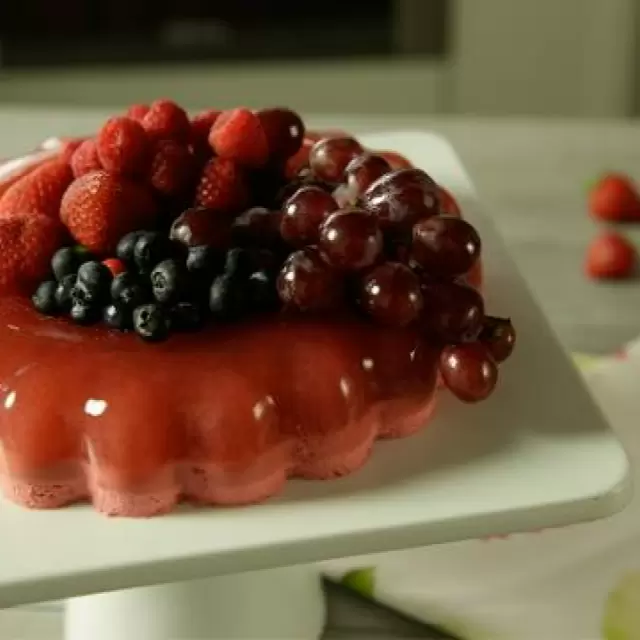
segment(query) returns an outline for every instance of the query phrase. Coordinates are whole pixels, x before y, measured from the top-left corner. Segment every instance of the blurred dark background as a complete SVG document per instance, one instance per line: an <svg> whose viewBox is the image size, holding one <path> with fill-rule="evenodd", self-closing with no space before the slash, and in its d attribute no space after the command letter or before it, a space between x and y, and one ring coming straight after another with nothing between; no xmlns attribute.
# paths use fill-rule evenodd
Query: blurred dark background
<svg viewBox="0 0 640 640"><path fill-rule="evenodd" d="M317 2L298 0L236 0L221 2L202 0L181 0L175 3L164 0L27 0L15 1L3 0L0 4L0 41L2 45L2 65L8 68L156 63L183 61L274 60L293 58L337 58L353 56L445 55L447 0L324 0Z"/></svg>

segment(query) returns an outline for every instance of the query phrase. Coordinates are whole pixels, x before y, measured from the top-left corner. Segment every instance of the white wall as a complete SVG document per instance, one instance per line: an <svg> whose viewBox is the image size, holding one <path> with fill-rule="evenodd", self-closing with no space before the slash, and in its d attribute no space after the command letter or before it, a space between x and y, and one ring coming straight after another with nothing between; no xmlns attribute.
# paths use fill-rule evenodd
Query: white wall
<svg viewBox="0 0 640 640"><path fill-rule="evenodd" d="M455 52L452 83L452 104L456 112L490 114L530 114L596 116L627 116L633 112L635 72L637 0L454 0L453 40Z"/></svg>

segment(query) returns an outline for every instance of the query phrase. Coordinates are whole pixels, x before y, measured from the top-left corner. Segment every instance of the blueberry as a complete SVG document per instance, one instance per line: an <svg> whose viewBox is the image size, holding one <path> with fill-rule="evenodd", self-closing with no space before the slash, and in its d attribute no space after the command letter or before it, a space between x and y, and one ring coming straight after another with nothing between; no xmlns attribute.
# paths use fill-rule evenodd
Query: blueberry
<svg viewBox="0 0 640 640"><path fill-rule="evenodd" d="M209 291L209 307L215 319L224 320L231 320L236 318L241 315L247 309L246 288L246 282L237 278L236 279L226 274L216 277Z"/></svg>
<svg viewBox="0 0 640 640"><path fill-rule="evenodd" d="M108 327L122 331L132 328L132 313L126 306L122 304L113 303L104 308L103 313L103 321Z"/></svg>
<svg viewBox="0 0 640 640"><path fill-rule="evenodd" d="M121 304L131 309L136 307L148 301L150 297L148 288L143 285L142 279L131 272L124 272L117 275L111 283L110 290L111 299L114 303Z"/></svg>
<svg viewBox="0 0 640 640"><path fill-rule="evenodd" d="M59 283L65 276L77 273L79 268L84 262L88 261L91 257L87 250L79 246L74 247L64 247L58 250L54 255L51 261L52 272Z"/></svg>
<svg viewBox="0 0 640 640"><path fill-rule="evenodd" d="M58 286L55 293L56 302L60 311L66 313L70 310L72 303L72 292L76 282L76 274L70 274L63 277Z"/></svg>
<svg viewBox="0 0 640 640"><path fill-rule="evenodd" d="M189 248L186 260L186 268L190 273L194 273L212 276L220 270L221 266L220 254L211 247L206 245L197 245Z"/></svg>
<svg viewBox="0 0 640 640"><path fill-rule="evenodd" d="M280 302L276 286L276 280L274 275L265 270L260 270L252 274L247 283L247 291L248 303L251 310L260 311L274 311L279 308Z"/></svg>
<svg viewBox="0 0 640 640"><path fill-rule="evenodd" d="M175 260L168 259L158 263L151 273L150 277L153 294L156 300L161 303L166 304L176 301L185 291L185 277L182 265Z"/></svg>
<svg viewBox="0 0 640 640"><path fill-rule="evenodd" d="M224 274L232 278L243 277L248 278L252 271L255 265L252 253L245 249L239 248L234 248L227 251L224 267Z"/></svg>
<svg viewBox="0 0 640 640"><path fill-rule="evenodd" d="M81 265L77 274L77 281L72 293L74 299L91 305L106 302L109 297L109 290L113 276L109 268L100 262L96 261L89 261Z"/></svg>
<svg viewBox="0 0 640 640"><path fill-rule="evenodd" d="M136 266L141 274L149 274L159 262L168 257L169 253L169 242L167 238L158 232L143 232L138 237L135 243L133 254Z"/></svg>
<svg viewBox="0 0 640 640"><path fill-rule="evenodd" d="M129 267L135 266L134 254L134 250L137 240L145 232L141 231L134 231L127 234L120 239L116 248L116 256Z"/></svg>
<svg viewBox="0 0 640 640"><path fill-rule="evenodd" d="M79 301L74 301L70 311L70 316L72 320L78 324L87 325L97 322L100 318L100 311L99 307L90 305Z"/></svg>
<svg viewBox="0 0 640 640"><path fill-rule="evenodd" d="M56 291L58 287L58 283L52 280L41 282L32 297L32 301L35 308L41 313L48 315L55 315L59 310L56 298Z"/></svg>
<svg viewBox="0 0 640 640"><path fill-rule="evenodd" d="M138 306L133 313L133 323L134 329L139 336L145 340L150 341L160 341L166 339L169 334L169 320L167 315L161 306L154 303Z"/></svg>
<svg viewBox="0 0 640 640"><path fill-rule="evenodd" d="M176 304L171 310L170 314L171 326L177 330L182 331L192 331L198 329L204 325L205 318L204 310L197 304L192 302L184 301Z"/></svg>

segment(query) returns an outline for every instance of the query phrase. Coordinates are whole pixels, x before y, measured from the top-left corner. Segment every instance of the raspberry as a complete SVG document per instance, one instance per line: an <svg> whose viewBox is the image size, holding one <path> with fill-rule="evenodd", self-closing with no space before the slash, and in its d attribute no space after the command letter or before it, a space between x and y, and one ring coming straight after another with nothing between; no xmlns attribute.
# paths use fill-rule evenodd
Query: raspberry
<svg viewBox="0 0 640 640"><path fill-rule="evenodd" d="M195 182L195 169L194 158L188 147L173 140L161 140L156 144L149 174L149 182L160 193L167 196L173 196L183 194L187 188Z"/></svg>
<svg viewBox="0 0 640 640"><path fill-rule="evenodd" d="M211 129L221 112L217 110L209 109L196 114L191 121L191 134L190 138L192 146L198 151L209 146L208 139Z"/></svg>
<svg viewBox="0 0 640 640"><path fill-rule="evenodd" d="M77 178L92 171L98 170L103 168L99 158L95 139L91 138L86 140L76 149L71 158L71 166L74 176Z"/></svg>
<svg viewBox="0 0 640 640"><path fill-rule="evenodd" d="M204 167L196 192L195 205L226 212L239 212L249 204L249 193L246 175L236 163L230 160L221 158L213 158Z"/></svg>
<svg viewBox="0 0 640 640"><path fill-rule="evenodd" d="M139 123L127 117L114 117L107 121L98 134L96 143L98 156L102 165L106 170L127 175L137 175L142 174L148 169L149 155L149 143L145 131Z"/></svg>
<svg viewBox="0 0 640 640"><path fill-rule="evenodd" d="M209 137L209 143L217 155L223 158L234 161L242 166L257 168L264 166L269 158L268 142L260 120L256 114L246 108L239 108L222 112L211 129Z"/></svg>
<svg viewBox="0 0 640 640"><path fill-rule="evenodd" d="M151 193L148 189L121 175L102 170L87 174L75 180L66 191L62 200L60 214L62 220L66 225L76 241L97 255L113 255L119 240L127 233L152 226L156 218L157 208Z"/></svg>
<svg viewBox="0 0 640 640"><path fill-rule="evenodd" d="M65 162L55 158L43 164L26 175L12 185L0 199L0 217L13 214L39 213L55 219L59 218L59 208L62 197L73 178L70 166Z"/></svg>
<svg viewBox="0 0 640 640"><path fill-rule="evenodd" d="M189 141L191 126L187 115L185 111L172 101L166 100L157 100L150 106L149 110L142 120L142 125L146 131L150 139L155 140L170 139L185 143Z"/></svg>
<svg viewBox="0 0 640 640"><path fill-rule="evenodd" d="M22 213L0 218L0 293L23 291L34 286L48 274L51 259L64 240L64 228L59 221L38 213Z"/></svg>
<svg viewBox="0 0 640 640"><path fill-rule="evenodd" d="M127 110L125 115L129 118L134 120L141 123L143 119L150 109L149 105L143 104L132 104Z"/></svg>

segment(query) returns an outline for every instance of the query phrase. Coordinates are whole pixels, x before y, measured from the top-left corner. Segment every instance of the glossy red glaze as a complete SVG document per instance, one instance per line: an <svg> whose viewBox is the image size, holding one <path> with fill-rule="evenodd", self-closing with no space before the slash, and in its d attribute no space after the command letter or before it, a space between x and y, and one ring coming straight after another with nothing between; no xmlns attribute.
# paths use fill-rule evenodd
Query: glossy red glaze
<svg viewBox="0 0 640 640"><path fill-rule="evenodd" d="M146 516L168 511L182 498L209 504L239 504L260 501L277 492L289 476L329 478L353 471L366 461L374 438L408 435L426 424L434 406L437 355L420 342L412 331L380 328L357 319L263 319L226 328L211 327L193 335L176 335L163 344L148 345L131 334L113 333L102 327L82 328L63 320L41 317L25 299L5 298L0 300L0 475L6 496L30 507L49 508L89 498L99 510L112 515Z"/></svg>

